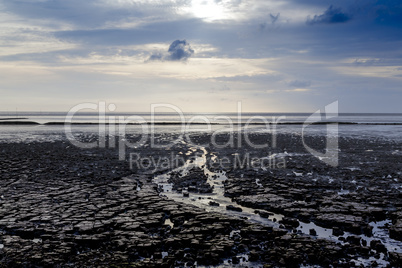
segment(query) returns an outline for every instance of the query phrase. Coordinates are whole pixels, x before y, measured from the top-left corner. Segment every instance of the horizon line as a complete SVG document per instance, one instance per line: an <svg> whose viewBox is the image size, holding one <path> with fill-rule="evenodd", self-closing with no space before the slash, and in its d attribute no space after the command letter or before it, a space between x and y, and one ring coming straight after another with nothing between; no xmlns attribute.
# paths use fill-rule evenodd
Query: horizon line
<svg viewBox="0 0 402 268"><path fill-rule="evenodd" d="M55 113L64 113L66 114L70 111L28 111L30 110L23 111L16 111L0 111L0 117L2 113L4 115L9 114L14 116L14 115L30 113L38 114ZM367 114L376 115L380 114L385 115L402 115L402 112L337 112L341 115L350 114ZM311 114L315 112L258 112L252 111L254 112L245 111L240 114ZM223 112L216 112L188 111L183 111L182 114L238 114L238 111L232 112L234 111L228 112L229 111ZM120 112L115 111L113 112L109 111L104 113L107 115L114 115L134 113L145 114L151 114L151 111L118 111ZM74 113L75 115L90 114L99 114L99 112L93 111L87 111L83 112L78 112ZM156 112L153 114L178 114L180 113L174 112Z"/></svg>

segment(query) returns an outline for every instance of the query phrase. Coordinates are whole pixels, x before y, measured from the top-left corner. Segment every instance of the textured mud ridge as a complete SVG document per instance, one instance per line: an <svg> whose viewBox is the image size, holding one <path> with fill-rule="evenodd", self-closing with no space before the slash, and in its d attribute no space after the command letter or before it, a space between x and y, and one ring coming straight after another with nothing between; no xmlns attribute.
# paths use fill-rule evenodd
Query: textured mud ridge
<svg viewBox="0 0 402 268"><path fill-rule="evenodd" d="M270 169L236 169L232 167L218 168L206 165L188 171L187 175L161 170L155 175L169 177L173 189L166 189L188 201L183 203L167 197L154 181L153 170L130 169L127 162L118 160L118 152L110 149L77 149L67 142L58 142L0 144L0 264L4 266L127 266L179 266L228 265L279 266L298 267L302 265L349 267L364 265L396 266L401 263L398 244L386 244L391 240L400 240L400 170L401 156L397 150L400 145L387 141L341 140L341 166L334 169L311 157L301 156L306 153L298 143L298 137L284 135L279 137L277 148L270 148L273 153L287 155L286 168ZM267 152L245 147L219 149L211 147L203 151L183 142L167 148L155 149L146 144L131 151L146 156L167 156L171 154L183 156L190 162L192 156L204 155L204 160L218 160L236 153L250 152L259 157L267 157ZM335 231L331 239L321 237L320 230L309 226L321 226ZM201 144L211 138L200 134L193 139ZM218 190L225 199L212 201ZM202 202L192 204L194 197L201 197ZM188 198L183 198L183 188L189 192ZM214 211L217 207L224 207L226 212ZM378 239L361 239L364 235ZM159 139L173 138L167 134ZM318 148L323 141L315 140ZM92 136L85 139L91 141L97 138ZM198 207L198 203L203 203L206 207ZM262 138L256 134L255 141ZM317 225L308 225L309 221Z"/></svg>

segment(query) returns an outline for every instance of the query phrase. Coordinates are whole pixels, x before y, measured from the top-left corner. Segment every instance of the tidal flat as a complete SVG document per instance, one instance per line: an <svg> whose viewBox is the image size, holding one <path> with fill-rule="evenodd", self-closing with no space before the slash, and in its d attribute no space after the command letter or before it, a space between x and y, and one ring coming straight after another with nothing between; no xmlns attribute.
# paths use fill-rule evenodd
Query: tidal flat
<svg viewBox="0 0 402 268"><path fill-rule="evenodd" d="M216 136L212 145L209 133L193 133L190 142L176 133L160 133L155 137L161 146L153 146L147 141L134 148L125 148L125 160L119 160L119 148L77 148L66 139L20 142L1 142L0 150L0 265L34 267L57 266L108 267L112 266L133 267L151 266L172 267L210 266L305 267L355 267L365 266L396 267L402 263L402 152L401 143L392 139L347 137L339 137L339 164L334 168L307 151L299 134L277 134L274 147L272 134L256 133L231 137L224 133ZM310 147L325 153L326 138L316 134L304 140ZM83 134L78 138L83 142L97 141L97 136ZM138 141L139 137L134 134L126 140ZM270 144L264 148L257 148L252 144Z"/></svg>

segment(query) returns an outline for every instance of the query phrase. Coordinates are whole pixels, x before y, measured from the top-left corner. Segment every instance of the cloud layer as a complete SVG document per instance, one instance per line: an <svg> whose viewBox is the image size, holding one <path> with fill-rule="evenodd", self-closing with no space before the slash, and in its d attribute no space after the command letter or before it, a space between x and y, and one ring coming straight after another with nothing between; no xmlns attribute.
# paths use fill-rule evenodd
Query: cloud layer
<svg viewBox="0 0 402 268"><path fill-rule="evenodd" d="M402 2L398 0L341 0L337 1L317 0L308 1L294 0L273 1L207 0L203 1L171 0L164 1L124 0L117 1L105 0L78 1L46 0L5 0L0 3L0 78L2 82L3 109L36 110L66 109L82 101L111 100L128 111L134 106L141 110L148 110L149 104L155 102L170 102L190 110L231 110L240 99L244 101L244 107L251 111L314 111L334 100L338 100L344 112L401 112L399 97L401 93L402 59L400 51L402 44Z"/></svg>

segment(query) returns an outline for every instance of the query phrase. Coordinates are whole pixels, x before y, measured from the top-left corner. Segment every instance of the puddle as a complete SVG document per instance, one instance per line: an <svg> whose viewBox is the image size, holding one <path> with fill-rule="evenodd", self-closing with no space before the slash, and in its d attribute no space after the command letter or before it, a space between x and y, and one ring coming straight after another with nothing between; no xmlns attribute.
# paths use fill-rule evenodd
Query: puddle
<svg viewBox="0 0 402 268"><path fill-rule="evenodd" d="M350 193L350 190L346 190L342 188L341 189L341 190L336 193L339 195L345 195Z"/></svg>
<svg viewBox="0 0 402 268"><path fill-rule="evenodd" d="M167 218L164 223L164 225L169 225L172 229L174 226L174 225L169 218Z"/></svg>
<svg viewBox="0 0 402 268"><path fill-rule="evenodd" d="M352 171L358 171L362 170L358 167L348 167L344 169L346 169Z"/></svg>

